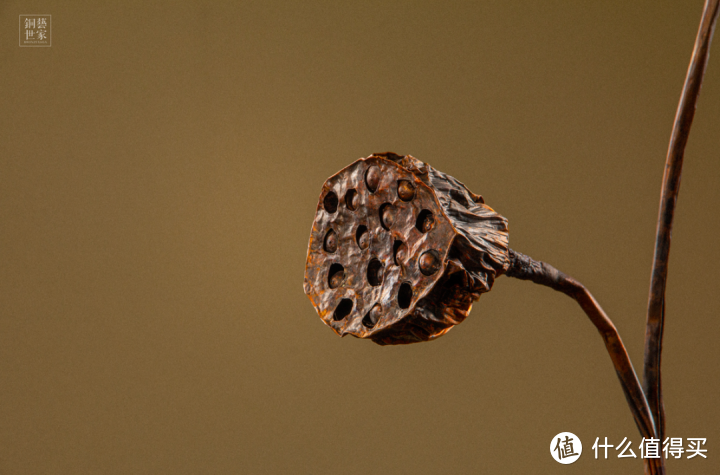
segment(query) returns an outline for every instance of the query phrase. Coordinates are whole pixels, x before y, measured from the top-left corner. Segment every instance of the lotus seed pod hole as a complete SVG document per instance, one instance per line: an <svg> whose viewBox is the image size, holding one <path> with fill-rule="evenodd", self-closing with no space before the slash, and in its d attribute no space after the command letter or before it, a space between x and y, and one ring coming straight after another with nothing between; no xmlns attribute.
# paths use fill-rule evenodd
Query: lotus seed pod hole
<svg viewBox="0 0 720 475"><path fill-rule="evenodd" d="M408 282L404 282L400 287L398 291L397 300L398 306L402 309L406 309L410 306L412 299L413 292L412 291L412 287Z"/></svg>
<svg viewBox="0 0 720 475"><path fill-rule="evenodd" d="M370 242L370 238L368 230L365 225L361 225L357 228L356 235L356 240L357 244L360 249L364 250L368 248Z"/></svg>
<svg viewBox="0 0 720 475"><path fill-rule="evenodd" d="M381 224L384 229L389 230L393 225L395 221L396 215L396 209L389 203L384 203L380 208L380 218Z"/></svg>
<svg viewBox="0 0 720 475"><path fill-rule="evenodd" d="M414 198L415 194L415 188L410 181L406 180L398 180L398 195L402 201L410 201Z"/></svg>
<svg viewBox="0 0 720 475"><path fill-rule="evenodd" d="M377 190L380 180L380 169L376 166L372 166L368 168L368 169L365 175L365 182L368 190L373 193Z"/></svg>
<svg viewBox="0 0 720 475"><path fill-rule="evenodd" d="M338 203L338 197L334 192L330 191L326 195L323 201L324 208L328 213L332 214L337 211Z"/></svg>
<svg viewBox="0 0 720 475"><path fill-rule="evenodd" d="M334 230L330 229L327 233L324 240L324 248L326 252L330 253L334 253L337 249L337 236Z"/></svg>
<svg viewBox="0 0 720 475"><path fill-rule="evenodd" d="M359 195L355 189L351 189L346 192L345 199L345 203L347 208L353 211L357 209L359 201Z"/></svg>
<svg viewBox="0 0 720 475"><path fill-rule="evenodd" d="M419 214L416 223L416 227L421 233L426 233L433 229L435 224L435 220L432 212L424 208Z"/></svg>
<svg viewBox="0 0 720 475"><path fill-rule="evenodd" d="M383 277L383 265L381 261L375 258L370 261L367 270L367 277L368 283L372 286L377 286L381 285Z"/></svg>
<svg viewBox="0 0 720 475"><path fill-rule="evenodd" d="M363 325L368 328L373 328L376 324L382 315L382 306L379 304L375 304L371 309L365 316L362 321Z"/></svg>
<svg viewBox="0 0 720 475"><path fill-rule="evenodd" d="M328 284L331 289L335 289L341 285L345 277L344 267L340 264L334 263L329 267L328 278Z"/></svg>
<svg viewBox="0 0 720 475"><path fill-rule="evenodd" d="M347 298L342 298L335 310L333 314L333 318L335 321L339 321L343 319L351 313L353 309L354 305L352 300Z"/></svg>
<svg viewBox="0 0 720 475"><path fill-rule="evenodd" d="M419 266L421 271L424 275L429 276L434 274L440 269L441 265L441 260L438 252L434 250L431 250L423 253L418 261Z"/></svg>

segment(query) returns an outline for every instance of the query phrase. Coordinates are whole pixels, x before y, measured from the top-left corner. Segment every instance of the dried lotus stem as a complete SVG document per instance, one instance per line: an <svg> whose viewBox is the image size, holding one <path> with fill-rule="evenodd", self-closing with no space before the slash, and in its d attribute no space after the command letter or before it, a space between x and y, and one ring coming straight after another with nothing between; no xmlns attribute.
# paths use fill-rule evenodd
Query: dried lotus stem
<svg viewBox="0 0 720 475"><path fill-rule="evenodd" d="M658 428L658 438L664 441L665 429L665 419L661 383L661 358L664 320L665 296L673 218L679 190L684 153L709 55L710 45L720 8L718 0L706 0L690 63L678 106L670 139L664 172L656 234L656 238L647 311L644 362L643 386Z"/></svg>

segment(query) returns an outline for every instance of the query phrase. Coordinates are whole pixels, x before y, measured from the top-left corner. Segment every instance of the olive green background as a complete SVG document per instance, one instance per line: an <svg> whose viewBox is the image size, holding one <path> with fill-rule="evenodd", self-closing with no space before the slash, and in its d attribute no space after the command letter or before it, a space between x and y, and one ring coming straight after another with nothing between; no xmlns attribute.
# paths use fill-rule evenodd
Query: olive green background
<svg viewBox="0 0 720 475"><path fill-rule="evenodd" d="M639 371L642 360L644 322L663 163L675 111L700 18L702 0L652 2L215 2L82 2L8 1L0 6L0 474L308 474L643 473L640 459L594 460L591 447L598 436L615 445L628 436L637 455L640 439L601 339L574 301L549 289L503 277L475 305L469 319L435 342L392 348L336 335L320 321L302 288L308 237L323 180L359 157L388 150L413 155L458 178L510 221L510 247L551 263L586 284L614 320ZM720 45L716 38L687 150L671 252L663 374L669 437L707 437L708 459L669 461L669 473L708 474L720 467L718 234L720 229ZM52 14L52 48L18 47L19 14ZM576 433L585 445L581 459L562 467L549 456L550 439L562 430Z"/></svg>

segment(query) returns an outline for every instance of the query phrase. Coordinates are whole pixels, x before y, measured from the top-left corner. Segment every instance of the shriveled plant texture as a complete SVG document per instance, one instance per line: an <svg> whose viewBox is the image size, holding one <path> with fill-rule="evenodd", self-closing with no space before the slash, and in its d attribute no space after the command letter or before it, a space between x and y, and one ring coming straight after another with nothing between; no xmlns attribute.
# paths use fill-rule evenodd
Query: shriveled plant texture
<svg viewBox="0 0 720 475"><path fill-rule="evenodd" d="M485 204L482 197L469 191L462 183L413 157L384 153L358 160L328 179L322 189L309 243L304 288L324 322L339 334L371 339L380 344L396 344L426 341L442 335L466 318L474 301L491 289L496 276L502 274L509 266L507 220Z"/></svg>

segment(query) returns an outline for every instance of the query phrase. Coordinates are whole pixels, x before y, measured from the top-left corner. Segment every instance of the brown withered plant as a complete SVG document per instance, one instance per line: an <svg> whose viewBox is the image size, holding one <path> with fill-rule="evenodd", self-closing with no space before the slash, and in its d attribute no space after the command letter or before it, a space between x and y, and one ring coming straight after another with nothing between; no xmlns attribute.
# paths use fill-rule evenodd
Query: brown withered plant
<svg viewBox="0 0 720 475"><path fill-rule="evenodd" d="M537 261L508 247L508 221L456 179L411 156L384 153L357 160L327 180L323 186L310 238L304 283L304 289L323 321L338 334L370 339L381 345L427 341L439 337L466 318L474 301L490 290L496 278L502 275L531 281L564 293L576 301L600 333L611 359L638 429L643 438L665 440L665 422L661 385L661 360L666 286L672 225L679 188L684 152L709 54L710 44L718 15L720 0L706 0L689 67L681 95L671 135L663 178L647 314L642 386L617 329L590 292L581 283L544 262ZM665 474L664 458L645 459L645 474Z"/></svg>

